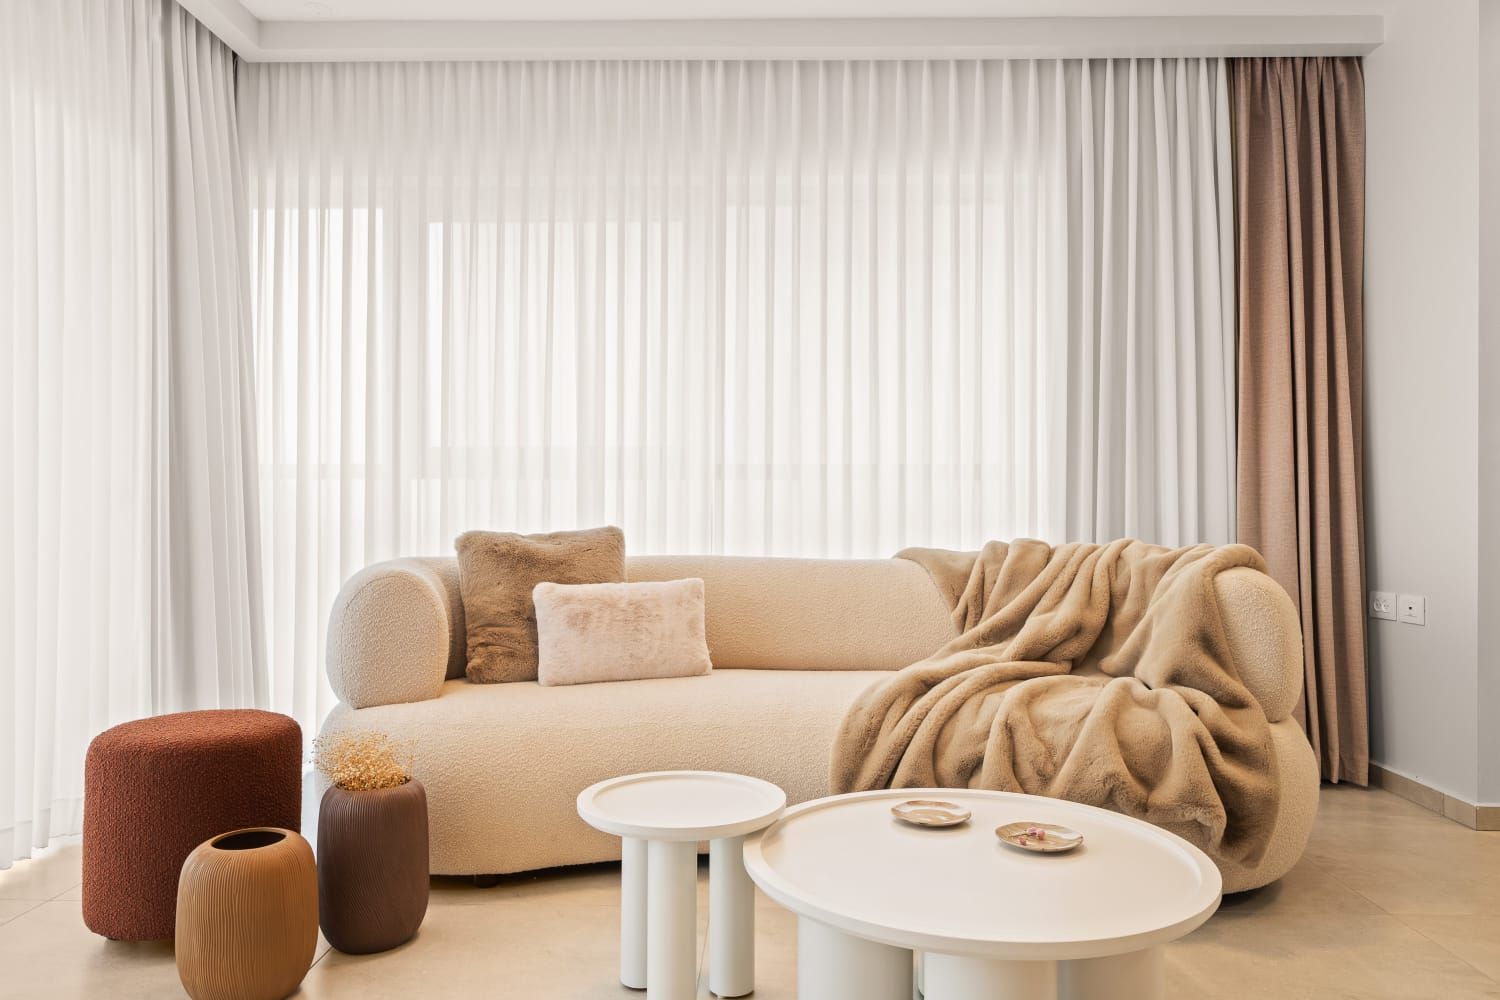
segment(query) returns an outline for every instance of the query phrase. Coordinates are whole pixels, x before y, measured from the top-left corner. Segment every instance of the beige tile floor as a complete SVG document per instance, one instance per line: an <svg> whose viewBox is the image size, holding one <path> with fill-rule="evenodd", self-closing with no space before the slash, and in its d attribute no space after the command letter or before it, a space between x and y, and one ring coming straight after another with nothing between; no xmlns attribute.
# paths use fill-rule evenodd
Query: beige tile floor
<svg viewBox="0 0 1500 1000"><path fill-rule="evenodd" d="M1204 927L1169 948L1169 996L1199 1000L1231 998L1443 998L1500 997L1500 833L1475 833L1382 791L1325 787L1313 841L1302 863L1276 886L1230 898ZM642 996L616 984L618 873L611 865L509 877L493 888L479 890L464 880L435 878L427 919L415 940L384 955L348 957L319 942L318 959L297 996L309 998L537 998L541 1000L610 1000ZM0 998L180 998L170 944L121 944L100 939L85 930L80 917L80 853L74 844L0 872ZM795 921L763 897L757 912L757 998L783 1000L795 997ZM706 868L700 872L700 893L706 895Z"/></svg>

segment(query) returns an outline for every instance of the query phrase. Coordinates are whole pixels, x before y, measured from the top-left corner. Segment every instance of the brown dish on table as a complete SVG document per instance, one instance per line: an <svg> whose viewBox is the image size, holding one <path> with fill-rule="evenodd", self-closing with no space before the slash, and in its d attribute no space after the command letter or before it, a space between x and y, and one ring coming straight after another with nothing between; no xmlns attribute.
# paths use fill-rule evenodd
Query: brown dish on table
<svg viewBox="0 0 1500 1000"><path fill-rule="evenodd" d="M927 827L949 827L959 825L968 821L971 815L971 811L950 801L915 799L903 802L891 808L892 814L897 818L910 824Z"/></svg>
<svg viewBox="0 0 1500 1000"><path fill-rule="evenodd" d="M1071 850L1083 844L1083 835L1070 828L1054 824L1033 822L1015 822L997 828L995 832L1001 841L1012 847L1038 853L1059 853Z"/></svg>

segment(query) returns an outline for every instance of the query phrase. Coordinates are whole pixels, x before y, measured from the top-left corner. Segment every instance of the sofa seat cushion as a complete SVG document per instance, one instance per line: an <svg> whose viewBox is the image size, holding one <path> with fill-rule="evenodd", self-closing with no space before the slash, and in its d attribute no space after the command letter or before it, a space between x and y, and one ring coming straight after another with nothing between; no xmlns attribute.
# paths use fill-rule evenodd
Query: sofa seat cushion
<svg viewBox="0 0 1500 1000"><path fill-rule="evenodd" d="M765 779L786 790L789 805L828 794L830 747L846 708L865 687L886 675L884 671L776 670L727 669L700 676L546 688L532 681L483 686L458 679L446 682L438 699L354 709L339 705L324 724L325 733L348 727L377 730L414 743L414 771L428 793L432 873L437 874L504 873L619 858L619 840L588 827L576 816L577 793L599 780L631 773L678 769L725 770Z"/></svg>

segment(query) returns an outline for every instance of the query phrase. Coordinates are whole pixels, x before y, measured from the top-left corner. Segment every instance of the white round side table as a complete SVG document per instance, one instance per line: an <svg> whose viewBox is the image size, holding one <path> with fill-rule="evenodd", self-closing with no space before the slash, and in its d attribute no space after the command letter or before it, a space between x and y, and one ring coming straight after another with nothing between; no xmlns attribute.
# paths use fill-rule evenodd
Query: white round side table
<svg viewBox="0 0 1500 1000"><path fill-rule="evenodd" d="M580 816L594 828L622 837L621 983L631 988L646 988L648 1000L691 1000L696 994L696 863L698 842L710 841L709 991L720 997L741 997L754 990L754 894L743 860L744 837L773 823L785 810L786 794L774 784L758 779L724 772L666 771L625 776L600 782L581 792L576 803Z"/></svg>
<svg viewBox="0 0 1500 1000"><path fill-rule="evenodd" d="M1066 801L1011 793L949 789L897 789L829 797L797 806L745 845L745 864L752 879L769 897L798 915L798 995L819 1000L911 1000L914 951L922 954L922 991L927 1000L1040 1000L1159 1000L1164 990L1164 945L1199 927L1219 906L1222 884L1218 869L1202 851L1170 832L1118 813ZM1084 844L1068 853L1037 854L1000 843L994 828L1021 821L1061 824L1083 833ZM951 800L973 811L967 824L945 829L914 827L892 817L890 806L915 798Z"/></svg>

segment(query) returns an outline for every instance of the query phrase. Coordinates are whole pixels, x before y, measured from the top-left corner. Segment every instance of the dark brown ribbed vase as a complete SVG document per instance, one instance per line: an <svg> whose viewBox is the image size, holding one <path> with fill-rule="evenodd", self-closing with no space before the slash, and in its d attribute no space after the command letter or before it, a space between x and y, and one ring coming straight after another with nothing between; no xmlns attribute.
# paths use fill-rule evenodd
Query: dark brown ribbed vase
<svg viewBox="0 0 1500 1000"><path fill-rule="evenodd" d="M426 913L429 891L429 855L426 793L420 782L415 780L387 789L355 791L330 786L320 805L317 852L320 923L324 935L332 946L345 953L360 954L383 951L404 943L416 933Z"/></svg>

